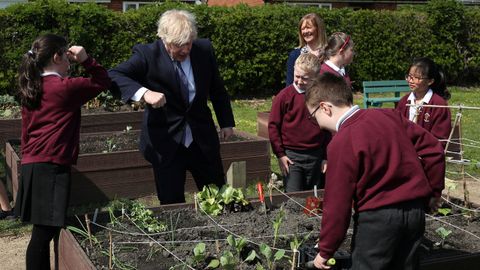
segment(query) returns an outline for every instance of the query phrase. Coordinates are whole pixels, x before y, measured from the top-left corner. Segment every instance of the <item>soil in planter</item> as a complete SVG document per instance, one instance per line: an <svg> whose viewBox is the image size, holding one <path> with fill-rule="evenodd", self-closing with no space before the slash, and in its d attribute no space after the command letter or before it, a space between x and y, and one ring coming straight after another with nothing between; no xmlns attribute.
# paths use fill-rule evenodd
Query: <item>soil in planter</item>
<svg viewBox="0 0 480 270"><path fill-rule="evenodd" d="M310 236L303 246L310 247L314 245L318 236L321 221L321 217L310 217L304 214L302 209L296 202L288 201L267 214L257 208L253 211L220 215L211 219L205 215L196 212L192 208L186 209L164 210L157 214L158 218L169 228L168 232L147 236L131 235L140 231L126 218L121 218L123 224L115 226L115 230L129 233L112 233L113 237L115 258L138 269L168 269L173 266L177 265L179 269L190 269L181 267L182 263L174 258L173 254L185 261L191 267L197 269L204 269L207 262L197 264L193 262L193 248L200 242L206 243L206 257L219 259L226 250L235 250L225 241L229 235L241 236L249 240L242 253L243 260L251 250L255 250L258 256L253 264L245 263L237 263L236 269L255 269L255 263L261 263L267 270L267 261L260 251L259 246L262 242L273 247L274 234L273 223L283 210L284 215L279 229L275 247L290 250L290 243L296 237L300 240L306 235ZM480 252L480 242L477 238L435 220L427 217L427 226L424 240L419 251L423 261L434 258L440 258L457 254L476 253ZM94 264L98 269L108 269L108 255L102 254L100 250L108 250L108 231L94 226L95 236L101 243L94 248L90 248L84 238L78 237L84 249ZM462 228L478 236L480 232L479 217L471 217L467 218L459 211L455 211L444 217L439 217L441 220ZM445 239L443 246L435 245L443 240L435 231L441 226L452 231L451 235ZM287 257L276 263L277 269L290 269L291 265ZM341 248L343 254L350 249L351 228ZM305 199L296 199L300 204L304 205ZM167 249L172 253L167 252L160 245ZM291 251L285 254L291 256ZM104 221L103 226L109 221Z"/></svg>
<svg viewBox="0 0 480 270"><path fill-rule="evenodd" d="M80 154L111 152L123 151L130 150L134 150L138 149L139 143L139 130L131 130L129 131L119 132L99 133L94 135L88 134L83 134L80 138ZM229 138L227 142L242 141L248 140L246 138L236 135L234 135ZM21 159L20 144L13 144L15 151Z"/></svg>

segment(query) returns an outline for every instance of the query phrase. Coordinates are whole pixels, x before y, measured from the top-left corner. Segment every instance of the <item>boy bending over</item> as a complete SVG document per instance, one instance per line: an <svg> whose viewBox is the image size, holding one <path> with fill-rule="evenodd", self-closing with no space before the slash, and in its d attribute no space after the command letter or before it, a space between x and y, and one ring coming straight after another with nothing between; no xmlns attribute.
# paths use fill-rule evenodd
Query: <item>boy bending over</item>
<svg viewBox="0 0 480 270"><path fill-rule="evenodd" d="M328 161L319 247L319 252L314 261L316 268L329 269L326 262L332 256L342 242L349 226L353 200L354 217L354 231L352 239L352 269L418 269L419 263L416 251L421 241L425 228L425 210L436 209L444 185L445 161L442 146L435 137L428 132L391 109L360 109L356 106L352 106L353 101L352 92L343 79L326 73L318 78L306 92L306 103L311 116L317 121L320 127L336 133L327 149Z"/></svg>

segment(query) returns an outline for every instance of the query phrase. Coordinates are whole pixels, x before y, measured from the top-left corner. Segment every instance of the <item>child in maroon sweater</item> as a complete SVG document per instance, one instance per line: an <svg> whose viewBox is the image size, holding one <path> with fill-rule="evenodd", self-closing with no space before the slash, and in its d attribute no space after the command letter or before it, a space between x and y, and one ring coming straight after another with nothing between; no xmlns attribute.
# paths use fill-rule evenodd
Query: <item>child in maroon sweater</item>
<svg viewBox="0 0 480 270"><path fill-rule="evenodd" d="M432 133L438 140L444 140L442 143L444 147L451 131L451 114L449 108L433 107L423 107L420 105L439 105L444 106L448 105L446 101L450 98L450 94L446 88L445 77L443 73L435 63L430 58L419 58L414 60L405 77L412 92L404 96L399 102L396 108L399 112L410 120L416 123ZM410 104L414 106L406 106Z"/></svg>
<svg viewBox="0 0 480 270"><path fill-rule="evenodd" d="M444 185L445 161L442 147L438 140L428 132L391 109L374 109L362 110L352 105L353 101L352 92L343 79L334 75L327 73L320 76L306 92L306 101L311 117L316 119L320 127L337 133L332 139L327 150L328 158L322 220L319 244L319 252L314 261L315 266L321 269L330 269L326 263L342 243L349 226L352 210L352 200L354 211L354 233L352 239L352 269L415 269L418 265L416 250L420 243L425 227L425 211L428 206L432 209L436 207Z"/></svg>
<svg viewBox="0 0 480 270"><path fill-rule="evenodd" d="M22 125L21 146L22 150L21 171L21 180L16 200L15 213L22 221L33 224L32 235L26 253L26 269L50 269L50 241L59 234L60 230L64 225L66 212L68 205L71 179L70 172L71 165L76 163L79 149L79 135L81 114L80 110L82 105L110 86L110 80L106 70L102 67L92 58L88 56L83 47L77 46L68 47L65 38L56 35L49 34L38 37L33 43L31 49L23 57L18 76L19 82L19 95L22 106ZM80 62L92 78L73 78L68 76L70 61Z"/></svg>
<svg viewBox="0 0 480 270"><path fill-rule="evenodd" d="M340 32L336 32L331 35L328 39L327 44L320 54L320 61L323 62L321 66L320 73L321 74L328 72L340 77L344 78L348 86L351 87L351 80L346 70L346 66L352 63L354 55L354 43L350 36L344 33Z"/></svg>
<svg viewBox="0 0 480 270"><path fill-rule="evenodd" d="M272 149L278 159L281 171L284 177L284 186L286 192L290 192L311 189L316 185L320 188L323 188L322 162L324 168L326 163L326 146L330 139L330 133L318 129L317 125L308 119L308 113L305 103L305 90L311 83L318 74L320 66L320 61L315 55L307 53L299 56L295 62L294 73L294 83L280 91L273 101L268 124L268 131Z"/></svg>

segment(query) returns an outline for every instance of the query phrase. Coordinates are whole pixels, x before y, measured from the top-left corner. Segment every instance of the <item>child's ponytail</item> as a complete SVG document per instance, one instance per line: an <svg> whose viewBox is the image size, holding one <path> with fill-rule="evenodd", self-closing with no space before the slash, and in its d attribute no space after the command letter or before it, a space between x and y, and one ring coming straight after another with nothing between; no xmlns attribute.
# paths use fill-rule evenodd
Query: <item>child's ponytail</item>
<svg viewBox="0 0 480 270"><path fill-rule="evenodd" d="M61 55L67 51L67 41L62 37L52 34L48 34L39 37L34 41L30 50L24 54L18 72L18 95L22 105L29 109L36 109L40 104L43 92L41 75L45 67L50 64L55 54Z"/></svg>
<svg viewBox="0 0 480 270"><path fill-rule="evenodd" d="M328 39L326 44L322 49L321 47L319 57L321 61L322 62L323 62L327 60L341 51L345 50L351 46L352 42L350 36L342 32L334 32Z"/></svg>

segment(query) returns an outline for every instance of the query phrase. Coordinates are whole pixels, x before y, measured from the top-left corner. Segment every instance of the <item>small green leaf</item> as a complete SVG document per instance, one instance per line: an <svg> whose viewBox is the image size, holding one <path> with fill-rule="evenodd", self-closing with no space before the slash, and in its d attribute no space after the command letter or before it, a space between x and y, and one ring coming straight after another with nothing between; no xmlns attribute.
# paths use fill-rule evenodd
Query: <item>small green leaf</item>
<svg viewBox="0 0 480 270"><path fill-rule="evenodd" d="M281 249L277 251L274 256L274 260L277 261L283 258L285 254L285 250L283 249Z"/></svg>
<svg viewBox="0 0 480 270"><path fill-rule="evenodd" d="M214 260L211 260L207 267L207 269L215 269L219 267L220 263L221 262L217 259L212 259Z"/></svg>
<svg viewBox="0 0 480 270"><path fill-rule="evenodd" d="M253 261L257 256L256 252L254 251L256 250L252 250L244 261L246 262Z"/></svg>

